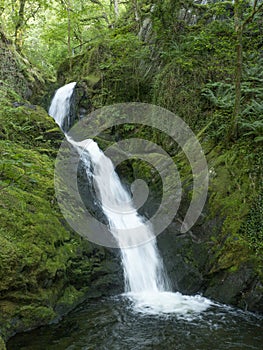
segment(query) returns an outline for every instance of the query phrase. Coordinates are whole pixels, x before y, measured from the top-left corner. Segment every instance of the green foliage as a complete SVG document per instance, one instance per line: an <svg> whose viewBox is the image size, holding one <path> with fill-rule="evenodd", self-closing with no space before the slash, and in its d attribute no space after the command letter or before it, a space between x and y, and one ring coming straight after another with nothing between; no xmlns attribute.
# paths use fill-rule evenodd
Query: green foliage
<svg viewBox="0 0 263 350"><path fill-rule="evenodd" d="M154 102L163 106L173 111L183 118L194 128L198 130L202 129L208 122L213 110L211 106L219 108L224 108L224 114L233 108L233 96L234 94L232 81L233 77L235 52L233 49L235 41L233 22L231 19L218 19L212 20L215 13L209 11L205 18L202 17L202 7L197 7L197 21L194 25L186 16L183 20L184 26L177 29L176 35L171 39L158 43L162 47L161 56L163 62L163 66L157 76L154 83ZM178 20L178 14L176 19L169 18L170 25ZM158 23L159 31L163 30L163 24ZM184 7L193 7L194 5L189 2ZM208 106L206 101L211 102Z"/></svg>
<svg viewBox="0 0 263 350"><path fill-rule="evenodd" d="M220 210L223 217L229 217L230 220L226 219L224 229L232 234L237 233L242 220L248 213L250 204L252 203L257 193L256 188L257 174L253 171L255 170L256 158L250 158L250 151L245 143L241 143L232 147L230 150L223 150L219 147L212 151L209 157L213 157L213 164L211 164L215 170L216 174L211 182L211 189L213 193L210 199L211 206L217 210ZM240 163L242 163L242 168L240 167ZM214 156L216 152L217 157Z"/></svg>
<svg viewBox="0 0 263 350"><path fill-rule="evenodd" d="M32 105L25 101L14 91L8 86L1 87L0 106L0 136L1 140L7 140L21 143L26 148L34 146L40 148L42 153L47 153L50 155L54 155L54 149L51 147L58 147L62 136L60 131L51 117L49 117L44 109L38 106Z"/></svg>
<svg viewBox="0 0 263 350"><path fill-rule="evenodd" d="M22 21L23 40L21 44L22 51L30 60L33 64L50 76L54 75L60 63L69 56L72 57L86 50L86 45L96 37L103 38L105 30L114 23L114 16L109 1L103 0L96 2L70 1L72 2L39 0L37 1L25 0L25 4L24 17ZM14 38L15 28L20 19L19 8L21 1L10 1L6 0L6 5L2 14L2 18L5 31L9 37ZM70 40L70 48L68 46Z"/></svg>
<svg viewBox="0 0 263 350"><path fill-rule="evenodd" d="M263 104L263 90L261 86L262 82L262 60L257 61L259 62L253 63L251 61L249 65L245 66L243 82L241 85L241 91L242 95L241 108L242 108L241 117L239 121L239 134L243 137L253 137L254 142L262 142L262 126ZM211 136L217 138L222 136L227 130L234 104L235 92L233 84L228 82L215 82L211 83L207 83L202 90L202 95L209 103L210 108L214 109L213 117L214 121L217 126L216 130L213 131Z"/></svg>
<svg viewBox="0 0 263 350"><path fill-rule="evenodd" d="M228 110L232 110L234 103L234 86L231 84L226 83L222 82L217 82L215 83L207 83L205 86L202 90L202 96L206 98L212 105L221 109Z"/></svg>
<svg viewBox="0 0 263 350"><path fill-rule="evenodd" d="M203 83L203 79L202 72L196 68L191 68L191 66L186 66L185 62L181 64L176 60L166 65L157 76L154 83L154 103L162 106L172 111L189 123L195 128L195 125L200 119L202 104L199 97L200 95L200 88Z"/></svg>
<svg viewBox="0 0 263 350"><path fill-rule="evenodd" d="M94 42L89 51L79 55L72 60L72 67L70 72L69 68L69 60L65 61L59 68L59 73L60 77L67 81L80 80L87 86L88 94L91 98L92 105L96 108L109 104L120 102L135 101L144 101L149 93L150 89L148 78L144 74L150 63L150 52L148 47L133 33L125 33L119 34L117 29L102 39L98 39Z"/></svg>
<svg viewBox="0 0 263 350"><path fill-rule="evenodd" d="M257 142L262 142L263 140L263 120L257 120L253 122L245 122L245 121L241 123L241 128L246 131L244 134L244 136L254 136L254 141ZM260 106L263 112L262 106L261 104Z"/></svg>
<svg viewBox="0 0 263 350"><path fill-rule="evenodd" d="M148 92L147 81L143 76L144 69L149 55L149 50L138 38L138 37L131 33L117 35L104 41L103 40L102 50L104 58L99 66L103 76L103 89L108 92L107 96L101 101L101 105L118 102L135 101L140 101L143 99L143 95Z"/></svg>

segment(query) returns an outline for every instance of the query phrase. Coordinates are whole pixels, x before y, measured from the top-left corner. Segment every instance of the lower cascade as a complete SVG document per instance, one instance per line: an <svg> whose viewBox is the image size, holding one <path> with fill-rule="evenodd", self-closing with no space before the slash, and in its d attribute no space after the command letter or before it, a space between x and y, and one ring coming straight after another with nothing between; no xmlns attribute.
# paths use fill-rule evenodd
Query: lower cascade
<svg viewBox="0 0 263 350"><path fill-rule="evenodd" d="M92 176L94 185L97 193L100 199L101 208L108 220L109 230L117 242L120 248L125 284L125 292L123 296L131 300L133 308L136 311L149 314L174 313L186 318L192 317L204 311L214 303L208 299L198 295L194 296L187 296L177 292L172 292L167 274L166 274L162 259L158 251L156 238L151 228L138 213L133 205L131 196L123 186L118 176L110 159L104 155L103 151L98 146L92 139L76 142L65 133L66 138L78 152L84 165L88 177ZM70 112L70 98L73 93L76 83L71 83L64 86L57 91L52 101L49 112L60 127L68 116ZM143 237L144 244L138 245L138 236ZM91 173L91 165L93 170Z"/></svg>

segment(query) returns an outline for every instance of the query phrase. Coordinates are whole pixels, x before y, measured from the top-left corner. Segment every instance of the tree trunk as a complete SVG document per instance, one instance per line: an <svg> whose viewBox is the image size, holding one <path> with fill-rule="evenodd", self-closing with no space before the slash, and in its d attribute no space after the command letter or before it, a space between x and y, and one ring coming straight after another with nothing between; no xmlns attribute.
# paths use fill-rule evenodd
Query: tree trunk
<svg viewBox="0 0 263 350"><path fill-rule="evenodd" d="M235 21L236 43L236 50L235 73L235 79L234 83L235 89L235 98L232 119L230 124L230 128L228 134L228 141L235 140L238 136L238 121L240 116L241 110L241 87L242 75L243 53L242 37L243 35L243 27L241 15L241 4L239 0L235 0L234 8L235 12L234 15Z"/></svg>
<svg viewBox="0 0 263 350"><path fill-rule="evenodd" d="M140 17L139 13L137 0L134 0L132 1L133 5L135 19L138 23L140 21Z"/></svg>
<svg viewBox="0 0 263 350"><path fill-rule="evenodd" d="M238 135L238 120L240 116L241 110L241 92L242 70L243 57L242 36L242 28L240 28L237 33L236 54L236 61L235 82L235 99L233 115L233 126L232 124L233 132L233 136L235 139Z"/></svg>
<svg viewBox="0 0 263 350"><path fill-rule="evenodd" d="M67 37L68 54L70 62L70 72L72 68L72 60L71 43L71 12L70 14L71 8L71 4L70 0L68 0L67 5L67 9L68 25L68 39Z"/></svg>
<svg viewBox="0 0 263 350"><path fill-rule="evenodd" d="M117 19L119 16L119 5L118 0L113 0L114 6L114 12Z"/></svg>
<svg viewBox="0 0 263 350"><path fill-rule="evenodd" d="M25 19L24 21L25 9L26 0L20 0L20 4L19 8L18 17L15 28L15 44L19 51L20 50L22 49L23 39L23 30Z"/></svg>

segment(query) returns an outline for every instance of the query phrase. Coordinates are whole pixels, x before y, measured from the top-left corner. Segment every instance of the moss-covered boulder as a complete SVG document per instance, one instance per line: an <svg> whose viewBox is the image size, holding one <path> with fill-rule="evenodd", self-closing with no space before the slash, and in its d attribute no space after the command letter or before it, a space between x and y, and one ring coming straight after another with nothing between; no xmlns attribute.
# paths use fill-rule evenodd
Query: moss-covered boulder
<svg viewBox="0 0 263 350"><path fill-rule="evenodd" d="M6 340L11 334L47 323L72 308L86 297L88 292L93 293L95 288L97 295L103 294L110 285L117 285L115 276L100 288L98 282L93 289L96 279L116 272L119 268L116 262L109 268L100 263L108 258L108 253L102 249L91 245L69 230L57 206L53 185L53 172L56 148L62 137L52 118L47 115L45 111L38 107L32 108L26 105L14 106L14 101L10 100L8 104L6 100L1 104L0 114L1 124L1 132L0 147L1 153L0 176L0 204L1 218L0 241L0 311L0 325L1 333Z"/></svg>
<svg viewBox="0 0 263 350"><path fill-rule="evenodd" d="M31 103L24 99L30 95L29 88L35 84L35 80L30 82L28 67L21 67L21 58L7 45L1 43L0 50L2 58L0 69L0 78L6 80L0 84L0 214L1 218L0 239L0 334L5 340L15 333L46 324L67 312L90 295L101 295L109 292L110 286L116 288L119 282L116 277L120 269L115 256L99 247L90 244L71 231L59 210L54 192L53 177L55 157L63 136L55 122L44 109ZM5 346L0 342L1 350ZM13 68L14 74L9 74ZM110 260L111 264L106 263Z"/></svg>

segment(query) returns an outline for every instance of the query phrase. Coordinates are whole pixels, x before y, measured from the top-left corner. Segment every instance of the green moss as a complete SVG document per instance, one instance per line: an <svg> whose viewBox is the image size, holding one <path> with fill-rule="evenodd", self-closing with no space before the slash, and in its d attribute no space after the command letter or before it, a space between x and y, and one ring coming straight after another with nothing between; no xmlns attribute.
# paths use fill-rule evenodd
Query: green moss
<svg viewBox="0 0 263 350"><path fill-rule="evenodd" d="M0 308L0 326L2 334L5 340L13 333L48 323L59 315L68 311L83 299L91 279L96 279L98 275L94 270L106 256L101 255L97 257L96 249L69 230L58 207L55 195L53 182L55 149L62 139L62 135L53 121L42 108L31 106L14 92L3 89L3 93L0 98L0 149L1 156L0 167L0 213L1 217L0 240L0 291L1 295ZM24 104L16 109L12 104L17 101Z"/></svg>
<svg viewBox="0 0 263 350"><path fill-rule="evenodd" d="M229 269L229 272L232 273L234 273L238 271L239 266L233 265L235 266L231 266Z"/></svg>
<svg viewBox="0 0 263 350"><path fill-rule="evenodd" d="M263 192L261 187L259 193L255 198L251 206L248 214L245 221L242 224L240 230L240 235L246 242L249 248L253 253L256 257L258 262L257 270L263 281L263 196L262 194Z"/></svg>
<svg viewBox="0 0 263 350"><path fill-rule="evenodd" d="M154 83L154 92L153 101L154 103L170 110L180 116L193 127L198 120L200 122L202 114L200 96L200 90L204 82L205 78L200 66L193 67L192 59L184 60L183 58L179 63L176 58L164 66L156 76ZM186 63L190 63L189 67Z"/></svg>
<svg viewBox="0 0 263 350"><path fill-rule="evenodd" d="M214 263L211 264L211 273L221 270L229 269L230 272L236 271L244 262L251 262L257 272L262 264L262 244L260 239L262 230L262 212L260 208L262 205L258 197L258 184L259 178L257 168L257 158L255 149L251 150L249 145L241 141L235 144L229 149L219 146L213 149L208 156L208 159L211 171L209 204L210 210L210 217L214 217L219 214L223 221L223 225L219 235L213 237ZM256 205L257 210L253 209ZM261 221L259 217L261 214Z"/></svg>
<svg viewBox="0 0 263 350"><path fill-rule="evenodd" d="M151 86L148 78L148 74L144 74L149 69L150 59L150 50L143 42L139 40L137 33L130 32L130 31L118 33L118 29L114 29L101 39L93 43L92 48L73 58L71 70L69 68L69 60L62 63L58 71L58 76L61 83L72 81L81 81L86 88L89 100L94 108L99 108L103 106L119 102L138 101L144 101L148 99Z"/></svg>
<svg viewBox="0 0 263 350"><path fill-rule="evenodd" d="M34 68L26 58L20 55L15 49L13 45L8 45L0 40L0 53L1 57L0 64L0 76L1 86L4 81L4 85L20 94L23 98L27 98L31 97L35 94L41 93L44 85L44 81L41 74Z"/></svg>
<svg viewBox="0 0 263 350"><path fill-rule="evenodd" d="M21 324L22 322L23 329L26 328L31 328L45 324L46 324L52 320L55 316L55 312L50 308L42 306L28 305L22 307L18 310L17 315L19 317Z"/></svg>
<svg viewBox="0 0 263 350"><path fill-rule="evenodd" d="M59 299L57 303L56 304L56 310L60 312L58 313L63 313L64 310L68 310L74 308L80 301L80 300L84 299L85 294L84 291L81 291L77 290L74 286L70 286L66 288L65 289L63 295Z"/></svg>
<svg viewBox="0 0 263 350"><path fill-rule="evenodd" d="M27 330L41 325L46 324L52 320L56 315L54 311L50 307L36 305L32 303L29 305L20 305L13 302L5 301L1 301L0 304L1 311L0 318L0 323L5 325L2 328L3 335L6 339L9 333L9 332Z"/></svg>
<svg viewBox="0 0 263 350"><path fill-rule="evenodd" d="M0 139L4 140L8 140L21 143L28 148L33 146L46 149L51 153L55 151L50 147L58 147L63 136L56 125L54 121L46 112L43 108L26 103L18 107L14 107L14 103L18 102L13 96L12 99L4 99L0 98Z"/></svg>

